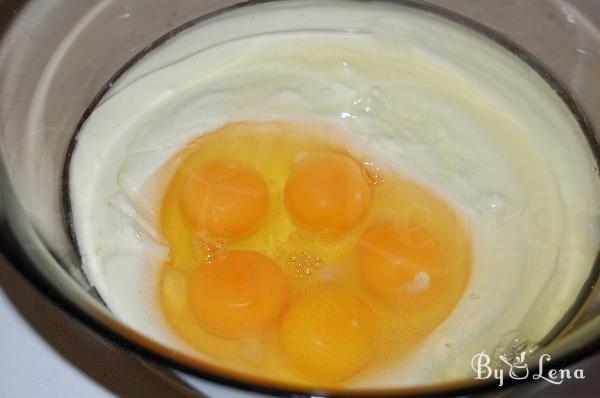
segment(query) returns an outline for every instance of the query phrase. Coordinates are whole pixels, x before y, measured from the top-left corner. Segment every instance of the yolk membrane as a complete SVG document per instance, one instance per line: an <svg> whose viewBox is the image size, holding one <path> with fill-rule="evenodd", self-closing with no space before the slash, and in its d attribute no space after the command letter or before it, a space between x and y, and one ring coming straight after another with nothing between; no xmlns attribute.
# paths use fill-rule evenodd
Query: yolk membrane
<svg viewBox="0 0 600 398"><path fill-rule="evenodd" d="M194 229L207 231L214 236L226 238L245 236L255 229L265 214L268 206L268 190L262 177L251 168L238 161L222 160L206 164L191 172L184 183L181 193L181 209L186 219Z"/></svg>
<svg viewBox="0 0 600 398"><path fill-rule="evenodd" d="M440 243L431 231L425 228L409 230L396 219L385 219L372 224L364 231L357 245L357 262L362 280L371 291L380 296L392 296L410 302L415 300L415 296L425 293L431 294L435 287L438 278L442 276L445 259Z"/></svg>
<svg viewBox="0 0 600 398"><path fill-rule="evenodd" d="M363 172L357 163L349 157L332 153L319 153L306 156L294 167L285 187L285 201L288 209L293 218L303 225L315 229L335 231L345 231L351 228L357 223L367 210L371 200L371 191Z"/></svg>
<svg viewBox="0 0 600 398"><path fill-rule="evenodd" d="M377 347L378 335L378 326L375 313L361 300L351 295L329 289L320 291L311 292L296 300L286 313L282 328L282 350L288 363L301 374L314 381L323 382L334 382L345 379L362 369L371 359Z"/></svg>
<svg viewBox="0 0 600 398"><path fill-rule="evenodd" d="M268 258L258 253L250 251L233 251L222 254L209 263L198 266L191 275L189 282L188 297L194 314L202 326L207 330L219 336L229 338L238 337L245 333L266 328L282 315L285 293L285 285L283 273L280 267Z"/></svg>

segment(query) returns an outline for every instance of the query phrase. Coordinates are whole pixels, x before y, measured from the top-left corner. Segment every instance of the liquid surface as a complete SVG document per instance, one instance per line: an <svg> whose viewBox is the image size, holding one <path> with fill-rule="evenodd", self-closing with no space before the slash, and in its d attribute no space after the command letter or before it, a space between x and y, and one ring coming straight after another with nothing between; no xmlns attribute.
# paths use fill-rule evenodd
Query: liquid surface
<svg viewBox="0 0 600 398"><path fill-rule="evenodd" d="M270 238L289 238L285 247L309 254L293 258L303 272L315 274L313 252L338 264L354 245L354 274L339 285L356 286L349 297L337 287L316 302L346 304L338 319L342 324L355 315L357 328L346 330L359 355L344 360L352 368L363 367L361 377L347 376L345 387L397 387L473 378L469 360L478 352L507 352L523 344L534 346L550 332L570 308L592 268L599 244L600 186L592 154L576 121L552 89L529 67L499 46L460 25L418 10L391 4L308 0L256 5L224 14L186 30L146 56L117 81L82 127L70 167L70 191L75 231L88 278L117 317L177 353L228 370L214 355L234 356L235 343L229 353L198 350L193 344L206 344L183 336L185 327L174 329L164 314L160 293L171 283L176 291L189 285L193 266L186 271L173 252L197 255L205 249L172 246L161 226L162 202L177 168L167 167L174 158L226 126L242 123L301 125L301 137L311 131L321 139L309 140L327 159L300 155L296 176L285 189L294 167L277 178L257 165L247 165L253 143L235 147L236 157L213 158L214 164L196 172L190 181L203 181L212 194L191 182L177 203L187 210L186 223L223 236L236 256L219 260L236 275L251 273L235 259L257 249L235 245L262 236L259 247L268 241L267 225L294 229ZM446 234L444 208L460 215L469 234L472 258L468 281L455 306L438 307L430 313L443 321L420 336L415 326L407 329L416 336L413 349L385 361L365 338L373 328L371 314L381 311L373 302L399 301L421 288L423 304L437 302L438 281L439 260L449 253L431 242ZM439 209L436 231L421 231L413 237L426 251L390 236L389 229L407 231L388 218L369 218L381 195L396 180L408 197ZM239 315L260 325L271 322L280 304L262 304L260 290L247 296L234 294L244 282L209 273L192 278L224 307L258 300ZM356 197L337 196L328 182L306 178L318 164L326 164L331 177L346 169L354 177L357 169L334 155L351 157L372 182L370 200L359 177L350 179L344 186ZM295 288L285 273L284 314L289 303L290 322L279 322L289 342L297 340L295 331L316 309L311 295L298 295L298 307L290 299ZM306 349L296 351L291 343L280 351L289 357L287 365L258 375L265 378L291 380L315 365L297 354L310 350L310 342L325 338L319 329L309 329ZM195 304L194 320L222 335L241 334L219 317L220 311ZM256 285L277 283L281 278L275 269L294 269L267 249L258 262L263 272ZM199 200L231 209L217 217L185 205ZM313 234L323 228L345 232L346 239L324 243ZM215 185L208 175L231 175L228 185ZM317 217L305 209L323 201L325 211ZM190 293L176 306L202 300ZM331 343L329 353L340 355L341 347ZM426 267L424 273L412 271L414 262ZM272 180L279 181L278 197L273 194ZM389 188L390 203L402 203ZM348 209L340 213L333 212L340 202ZM330 363L329 372L343 372ZM410 281L412 288L395 290ZM257 375L246 364L245 374ZM231 186L244 188L230 195ZM164 269L174 270L170 280Z"/></svg>

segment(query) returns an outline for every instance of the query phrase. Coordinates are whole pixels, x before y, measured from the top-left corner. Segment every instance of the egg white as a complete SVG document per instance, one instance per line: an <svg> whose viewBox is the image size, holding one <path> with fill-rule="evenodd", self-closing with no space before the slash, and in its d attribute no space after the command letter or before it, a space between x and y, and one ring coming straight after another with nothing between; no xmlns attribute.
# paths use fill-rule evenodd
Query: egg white
<svg viewBox="0 0 600 398"><path fill-rule="evenodd" d="M451 315L417 351L387 374L357 381L362 386L404 386L470 376L470 357L483 350L490 352L508 340L538 342L564 316L591 270L598 247L599 182L590 149L574 118L560 99L537 74L503 48L461 26L425 12L382 3L325 1L296 1L251 6L227 13L192 27L144 57L117 82L82 127L70 165L70 192L75 230L86 273L114 314L131 326L173 348L200 356L172 333L159 308L157 289L160 262L168 253L155 228L161 186L148 183L167 160L197 136L238 120L321 120L338 125L350 135L347 144L358 156L368 154L439 193L465 216L473 233L474 267L465 295Z"/></svg>

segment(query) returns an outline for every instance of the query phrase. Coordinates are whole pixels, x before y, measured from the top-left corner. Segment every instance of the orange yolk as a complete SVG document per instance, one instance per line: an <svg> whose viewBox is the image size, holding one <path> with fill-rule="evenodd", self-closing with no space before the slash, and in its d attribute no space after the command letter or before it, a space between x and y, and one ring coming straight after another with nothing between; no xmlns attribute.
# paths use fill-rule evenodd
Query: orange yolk
<svg viewBox="0 0 600 398"><path fill-rule="evenodd" d="M295 301L287 311L283 323L281 341L284 356L289 366L307 379L320 382L334 382L342 380L357 372L368 364L377 348L378 330L376 315L364 302L353 296L344 293L328 291L311 292Z"/></svg>
<svg viewBox="0 0 600 398"><path fill-rule="evenodd" d="M380 296L393 297L414 302L419 296L435 294L438 280L444 273L444 264L451 261L440 242L429 227L423 226L413 227L399 219L383 219L372 224L364 231L357 244L356 258L361 280L370 291Z"/></svg>
<svg viewBox="0 0 600 398"><path fill-rule="evenodd" d="M262 177L254 170L237 161L215 161L197 168L190 173L183 185L180 198L180 204L182 212L187 222L196 230L206 231L214 237L225 238L235 238L244 236L255 230L268 209L268 192L266 184Z"/></svg>
<svg viewBox="0 0 600 398"><path fill-rule="evenodd" d="M230 338L239 337L247 333L265 328L281 317L283 309L285 292L284 283L284 274L278 265L268 258L258 253L250 251L231 251L223 254L206 264L201 265L195 269L189 281L188 297L193 313L204 329L219 336Z"/></svg>
<svg viewBox="0 0 600 398"><path fill-rule="evenodd" d="M285 203L291 215L298 223L313 229L339 231L345 231L351 228L359 221L366 211L371 201L371 191L369 186L360 166L348 156L332 153L320 153L310 155L301 160L294 168L285 186Z"/></svg>

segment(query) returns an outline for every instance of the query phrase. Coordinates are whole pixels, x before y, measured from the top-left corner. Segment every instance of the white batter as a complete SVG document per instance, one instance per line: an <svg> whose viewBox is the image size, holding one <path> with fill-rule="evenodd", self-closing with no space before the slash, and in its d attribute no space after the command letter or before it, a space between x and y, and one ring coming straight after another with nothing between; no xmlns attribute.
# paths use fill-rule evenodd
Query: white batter
<svg viewBox="0 0 600 398"><path fill-rule="evenodd" d="M194 352L169 329L160 310L156 292L160 262L167 254L154 228L160 186L152 196L140 190L165 161L195 137L233 121L282 119L321 120L335 123L357 138L367 138L369 146L354 149L376 154L404 174L435 190L466 216L473 232L474 268L467 292L453 313L413 356L399 364L395 377L362 379L360 385L393 386L420 384L471 376L471 356L515 338L536 343L563 317L590 273L599 244L600 185L589 146L570 112L548 85L523 63L492 42L456 24L426 13L388 4L329 1L294 1L246 7L220 16L188 30L146 56L116 83L82 128L70 167L73 222L87 275L112 310L124 322L175 349Z"/></svg>

